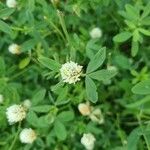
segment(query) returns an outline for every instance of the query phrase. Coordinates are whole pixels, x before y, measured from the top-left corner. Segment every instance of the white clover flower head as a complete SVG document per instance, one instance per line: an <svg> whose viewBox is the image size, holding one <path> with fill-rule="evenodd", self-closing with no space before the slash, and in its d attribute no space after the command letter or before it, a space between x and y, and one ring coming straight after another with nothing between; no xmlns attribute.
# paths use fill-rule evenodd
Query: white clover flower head
<svg viewBox="0 0 150 150"><path fill-rule="evenodd" d="M26 107L27 111L31 106L32 104L30 100L28 99L27 99L23 101L23 105L25 109Z"/></svg>
<svg viewBox="0 0 150 150"><path fill-rule="evenodd" d="M12 44L8 47L9 52L13 54L20 54L21 53L20 48L21 47L17 44L14 43Z"/></svg>
<svg viewBox="0 0 150 150"><path fill-rule="evenodd" d="M2 104L4 100L4 98L2 94L0 94L0 104Z"/></svg>
<svg viewBox="0 0 150 150"><path fill-rule="evenodd" d="M113 71L117 71L118 70L116 66L107 66L107 69Z"/></svg>
<svg viewBox="0 0 150 150"><path fill-rule="evenodd" d="M100 28L96 27L97 28L93 28L90 32L90 34L91 38L95 39L96 38L101 38L102 36L102 32Z"/></svg>
<svg viewBox="0 0 150 150"><path fill-rule="evenodd" d="M98 109L94 109L90 115L90 119L94 122L96 122L100 124L103 124L104 122L104 118L102 113L100 109L96 108Z"/></svg>
<svg viewBox="0 0 150 150"><path fill-rule="evenodd" d="M30 128L26 128L22 130L19 137L20 137L21 144L22 143L31 144L36 140L37 136L34 130Z"/></svg>
<svg viewBox="0 0 150 150"><path fill-rule="evenodd" d="M71 84L74 83L75 85L75 82L80 81L80 80L79 76L80 77L82 73L82 66L81 66L74 62L70 61L71 62L68 62L62 65L61 69L60 70L61 76L64 82Z"/></svg>
<svg viewBox="0 0 150 150"><path fill-rule="evenodd" d="M10 8L15 8L17 4L16 0L6 0L6 5Z"/></svg>
<svg viewBox="0 0 150 150"><path fill-rule="evenodd" d="M26 114L25 108L21 105L20 105L15 104L7 108L6 113L7 118L10 125L14 124L14 123L22 121L24 118L25 120Z"/></svg>
<svg viewBox="0 0 150 150"><path fill-rule="evenodd" d="M85 134L84 132L82 139L81 137L81 144L83 144L86 149L89 150L93 150L94 148L94 144L96 140L93 134L89 133Z"/></svg>
<svg viewBox="0 0 150 150"><path fill-rule="evenodd" d="M78 105L78 109L80 113L84 116L86 116L90 115L91 111L91 108L89 104L87 103L81 103Z"/></svg>

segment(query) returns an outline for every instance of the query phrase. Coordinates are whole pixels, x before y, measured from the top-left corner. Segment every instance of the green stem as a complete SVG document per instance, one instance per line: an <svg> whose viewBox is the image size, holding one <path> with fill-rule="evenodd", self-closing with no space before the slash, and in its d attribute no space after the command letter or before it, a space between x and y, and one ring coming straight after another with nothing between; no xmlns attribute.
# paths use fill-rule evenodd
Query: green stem
<svg viewBox="0 0 150 150"><path fill-rule="evenodd" d="M59 10L57 10L57 14L59 18L61 26L66 37L66 39L68 42L69 46L73 46L72 45L70 41L70 38L66 28L65 22L63 16Z"/></svg>
<svg viewBox="0 0 150 150"><path fill-rule="evenodd" d="M116 121L119 132L119 136L121 140L122 145L124 146L125 144L124 140L125 141L126 141L123 134L122 135L122 131L120 125L119 114L117 114L117 120Z"/></svg>
<svg viewBox="0 0 150 150"><path fill-rule="evenodd" d="M143 134L143 137L147 146L147 149L150 150L150 146L147 138L143 131L144 131L143 128L142 121L141 123L142 110L140 110L140 113L137 117L139 124Z"/></svg>
<svg viewBox="0 0 150 150"><path fill-rule="evenodd" d="M21 122L19 122L19 123L16 135L15 136L13 141L10 146L8 150L12 150L15 144L19 134L21 125Z"/></svg>
<svg viewBox="0 0 150 150"><path fill-rule="evenodd" d="M63 35L56 25L49 19L45 19L56 31L61 37L64 41L66 41Z"/></svg>
<svg viewBox="0 0 150 150"><path fill-rule="evenodd" d="M9 79L10 80L8 81L13 80L23 74L27 71L28 71L28 67L27 69L23 70L20 72L16 74Z"/></svg>

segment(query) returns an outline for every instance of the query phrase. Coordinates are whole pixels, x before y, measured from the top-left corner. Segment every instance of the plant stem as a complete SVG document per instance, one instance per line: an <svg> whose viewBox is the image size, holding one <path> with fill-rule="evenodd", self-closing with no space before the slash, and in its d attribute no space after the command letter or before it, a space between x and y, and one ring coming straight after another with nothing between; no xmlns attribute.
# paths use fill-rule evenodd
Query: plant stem
<svg viewBox="0 0 150 150"><path fill-rule="evenodd" d="M121 129L120 125L119 114L117 114L117 118L116 122L119 132L119 136L121 140L122 145L124 146L125 145L125 141L126 141Z"/></svg>
<svg viewBox="0 0 150 150"><path fill-rule="evenodd" d="M13 80L23 74L27 71L28 71L29 68L28 68L24 70L23 70L20 72L16 74L9 79L10 80L8 81Z"/></svg>
<svg viewBox="0 0 150 150"><path fill-rule="evenodd" d="M65 22L63 16L59 10L57 10L57 14L59 18L61 26L65 35L68 42L69 46L72 46L72 44L71 44L68 32L66 28Z"/></svg>
<svg viewBox="0 0 150 150"><path fill-rule="evenodd" d="M143 127L141 122L142 110L140 110L140 112L138 116L137 117L139 124L143 134L143 137L147 146L147 149L150 150L150 146L147 138L143 131Z"/></svg>
<svg viewBox="0 0 150 150"><path fill-rule="evenodd" d="M46 20L56 31L61 37L65 42L65 39L63 35L56 25L49 19L46 19Z"/></svg>
<svg viewBox="0 0 150 150"><path fill-rule="evenodd" d="M16 135L15 136L13 141L10 146L8 150L12 150L15 144L18 137L19 131L20 133L21 122L19 122L19 123Z"/></svg>

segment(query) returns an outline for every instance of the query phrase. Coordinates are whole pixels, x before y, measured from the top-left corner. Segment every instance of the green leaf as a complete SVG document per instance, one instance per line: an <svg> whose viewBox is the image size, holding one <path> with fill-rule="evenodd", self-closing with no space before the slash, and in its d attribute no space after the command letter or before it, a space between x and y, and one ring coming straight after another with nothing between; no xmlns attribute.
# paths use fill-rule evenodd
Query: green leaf
<svg viewBox="0 0 150 150"><path fill-rule="evenodd" d="M54 124L54 130L56 135L58 139L62 141L63 140L65 140L67 136L67 132L65 127L64 124L57 120L56 120Z"/></svg>
<svg viewBox="0 0 150 150"><path fill-rule="evenodd" d="M1 20L0 21L0 31L4 31L3 32L8 34L11 35L12 34L12 30L11 30L10 26Z"/></svg>
<svg viewBox="0 0 150 150"><path fill-rule="evenodd" d="M150 31L142 28L140 28L139 31L145 35L148 36L150 36Z"/></svg>
<svg viewBox="0 0 150 150"><path fill-rule="evenodd" d="M150 14L150 2L149 2L146 7L145 7L143 12L141 16L142 19L146 17Z"/></svg>
<svg viewBox="0 0 150 150"><path fill-rule="evenodd" d="M141 128L135 128L130 134L127 141L128 141L127 144L127 150L137 150L137 145L139 144L137 144L139 140L141 133Z"/></svg>
<svg viewBox="0 0 150 150"><path fill-rule="evenodd" d="M37 127L41 128L45 128L50 126L51 123L50 120L49 121L47 115L45 115L38 118L38 120Z"/></svg>
<svg viewBox="0 0 150 150"><path fill-rule="evenodd" d="M66 122L70 121L74 119L74 115L73 111L64 111L60 113L57 117L61 122Z"/></svg>
<svg viewBox="0 0 150 150"><path fill-rule="evenodd" d="M22 59L19 64L19 68L22 69L26 67L26 65L27 67L30 62L30 58L28 57L23 59Z"/></svg>
<svg viewBox="0 0 150 150"><path fill-rule="evenodd" d="M134 29L133 36L133 41L135 42L140 41L140 34L138 29L136 29L135 31Z"/></svg>
<svg viewBox="0 0 150 150"><path fill-rule="evenodd" d="M116 75L117 74L117 70L115 69L110 70L102 69L104 70L100 70L89 74L90 77L99 81L105 81L110 79Z"/></svg>
<svg viewBox="0 0 150 150"><path fill-rule="evenodd" d="M134 86L132 89L132 92L136 94L138 94L145 95L150 94L150 80L144 80L146 81L142 81Z"/></svg>
<svg viewBox="0 0 150 150"><path fill-rule="evenodd" d="M37 105L39 103L44 99L46 91L45 89L41 89L33 96L32 100L32 104L35 105Z"/></svg>
<svg viewBox="0 0 150 150"><path fill-rule="evenodd" d="M68 90L68 86L66 86L62 88L61 89L58 94L60 95L58 97L56 103L58 103L67 98Z"/></svg>
<svg viewBox="0 0 150 150"><path fill-rule="evenodd" d="M120 42L121 43L126 41L133 35L129 32L125 31L126 32L122 32L116 35L113 39L115 42Z"/></svg>
<svg viewBox="0 0 150 150"><path fill-rule="evenodd" d="M0 12L0 18L2 19L6 17L6 18L10 16L15 10L16 9L8 8L3 8L5 9L1 9Z"/></svg>
<svg viewBox="0 0 150 150"><path fill-rule="evenodd" d="M39 60L40 63L51 70L58 72L61 66L59 63L54 60L51 59L43 56L40 56L38 60Z"/></svg>
<svg viewBox="0 0 150 150"><path fill-rule="evenodd" d="M103 63L106 57L106 48L104 47L100 49L91 60L88 65L87 68L86 73L90 73L94 71L100 67Z"/></svg>
<svg viewBox="0 0 150 150"><path fill-rule="evenodd" d="M92 59L94 57L95 53L97 53L100 48L101 48L99 44L95 42L99 41L97 40L99 39L92 39L87 43L86 48L86 54L88 58Z"/></svg>
<svg viewBox="0 0 150 150"><path fill-rule="evenodd" d="M98 99L97 87L96 86L93 80L88 76L86 76L85 81L86 88L86 92L88 100L89 100L94 103L96 103Z"/></svg>
<svg viewBox="0 0 150 150"><path fill-rule="evenodd" d="M145 104L145 103L150 101L150 96L147 96L142 99L141 100L137 100L136 102L129 104L126 105L127 108L136 108L144 104Z"/></svg>
<svg viewBox="0 0 150 150"><path fill-rule="evenodd" d="M37 106L31 107L31 110L36 112L45 113L50 111L51 107L50 105L40 105L42 106Z"/></svg>
<svg viewBox="0 0 150 150"><path fill-rule="evenodd" d="M136 26L132 21L126 20L125 19L125 24L126 22L127 26L129 26L129 28L134 29L136 28Z"/></svg>
<svg viewBox="0 0 150 150"><path fill-rule="evenodd" d="M51 90L55 93L61 92L60 91L63 87L64 86L64 82L60 81L60 82L53 86L51 86Z"/></svg>
<svg viewBox="0 0 150 150"><path fill-rule="evenodd" d="M29 111L26 118L27 122L31 125L35 127L37 127L38 119L38 118L35 112L31 111Z"/></svg>
<svg viewBox="0 0 150 150"><path fill-rule="evenodd" d="M132 40L131 54L133 57L137 55L139 48L139 43Z"/></svg>
<svg viewBox="0 0 150 150"><path fill-rule="evenodd" d="M130 69L131 67L131 65L129 59L123 55L119 54L120 55L116 55L114 59L115 63L120 67L124 69Z"/></svg>
<svg viewBox="0 0 150 150"><path fill-rule="evenodd" d="M126 11L128 15L131 19L136 20L139 18L139 12L137 8L132 6L133 5L127 4L125 5Z"/></svg>
<svg viewBox="0 0 150 150"><path fill-rule="evenodd" d="M26 41L22 44L21 45L21 51L23 52L28 51L34 48L34 47L37 43L37 40L33 39L31 39Z"/></svg>
<svg viewBox="0 0 150 150"><path fill-rule="evenodd" d="M141 25L149 26L150 24L150 16L145 18L144 18L141 23Z"/></svg>
<svg viewBox="0 0 150 150"><path fill-rule="evenodd" d="M34 11L35 7L35 0L28 0L28 7L29 11L32 11L30 12Z"/></svg>

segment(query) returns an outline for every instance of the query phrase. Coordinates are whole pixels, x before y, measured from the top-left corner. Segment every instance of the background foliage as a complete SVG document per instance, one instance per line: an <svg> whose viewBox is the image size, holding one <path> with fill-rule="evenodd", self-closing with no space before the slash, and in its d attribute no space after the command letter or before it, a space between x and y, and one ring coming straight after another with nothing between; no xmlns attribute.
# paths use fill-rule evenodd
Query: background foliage
<svg viewBox="0 0 150 150"><path fill-rule="evenodd" d="M18 139L13 148L19 150L44 150L48 149L63 150L79 150L84 148L80 141L84 132L91 132L96 136L95 150L101 149L108 150L141 150L150 149L150 126L149 122L150 116L150 70L150 44L150 4L149 0L67 0L61 1L57 0L53 3L47 0L18 0L17 8L8 8L3 0L0 3L0 92L4 97L4 101L0 106L0 149L4 150L8 150L16 134L18 125L17 124L10 126L7 121L5 113L7 107L13 104L20 104L26 99L31 99L32 105L29 111L27 117L21 124L21 128L32 127L38 134L38 139L31 145L21 144ZM59 67L68 60L72 60L82 65L86 77L81 78L81 81L75 84L68 85L63 83L59 74ZM81 115L78 110L78 103L90 101L93 106L101 109L105 118L105 122L101 125L94 123L87 118ZM13 55L8 52L8 46L13 43L18 43L21 47L21 55ZM100 39L91 39L89 32L95 26L101 28L103 34ZM115 66L118 72L108 72L107 66Z"/></svg>

